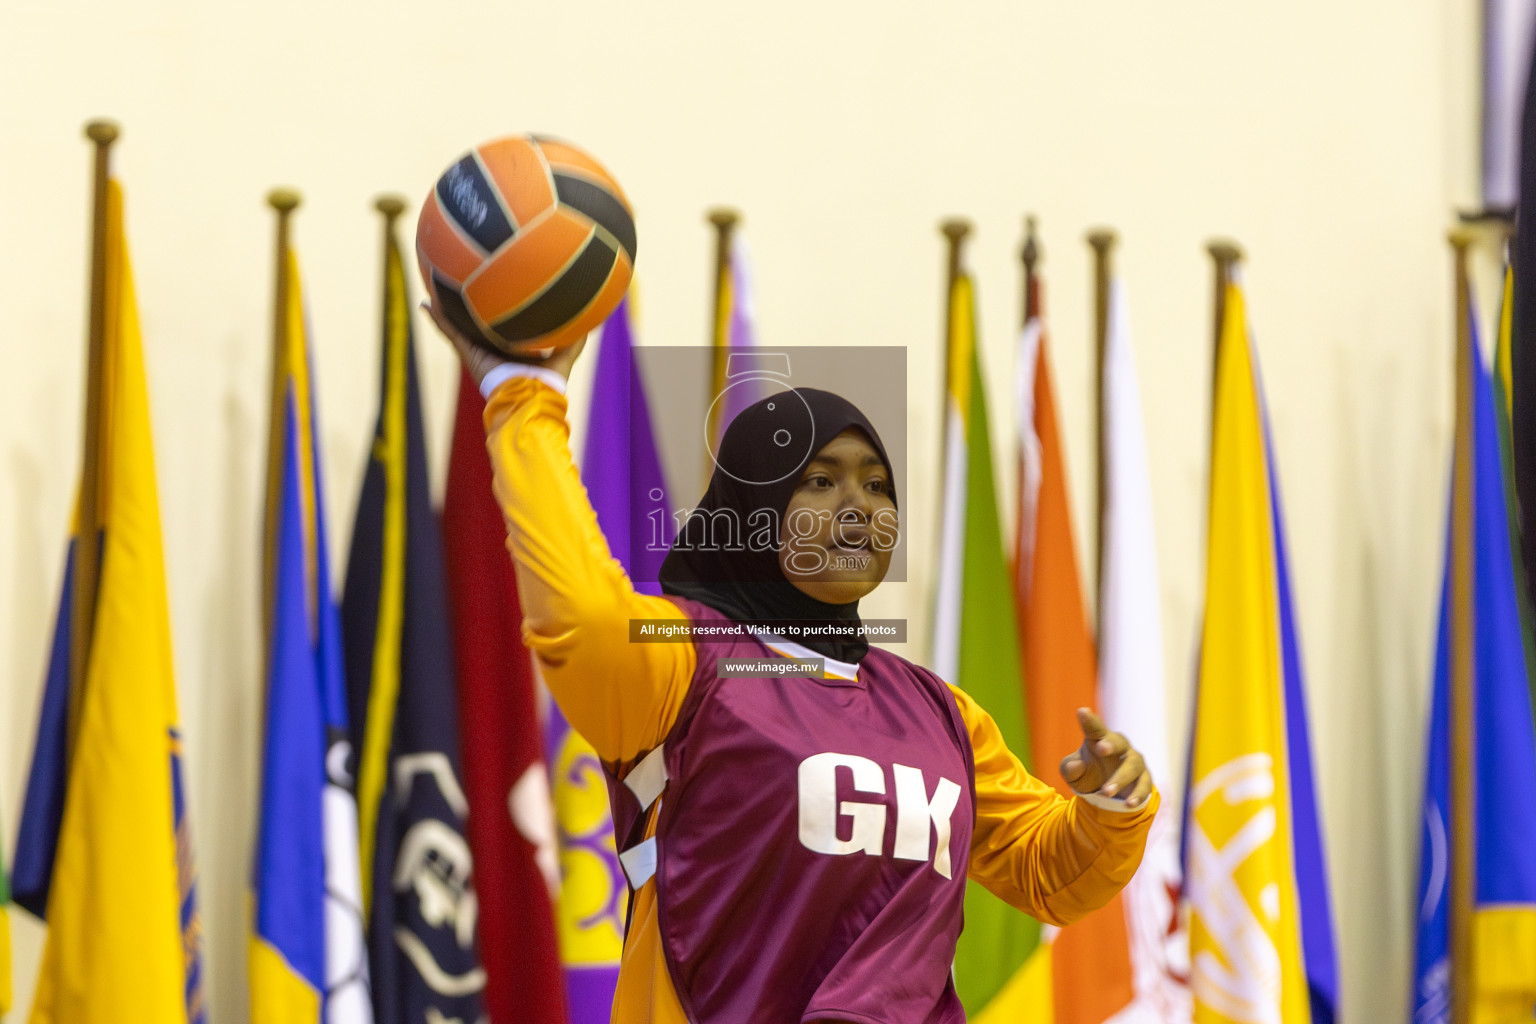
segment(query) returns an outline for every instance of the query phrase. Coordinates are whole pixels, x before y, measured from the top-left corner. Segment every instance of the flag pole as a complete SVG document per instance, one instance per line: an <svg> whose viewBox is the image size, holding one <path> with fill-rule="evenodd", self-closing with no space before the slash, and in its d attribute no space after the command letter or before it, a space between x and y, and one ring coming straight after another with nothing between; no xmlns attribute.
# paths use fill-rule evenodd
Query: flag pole
<svg viewBox="0 0 1536 1024"><path fill-rule="evenodd" d="M1233 281L1237 264L1243 259L1243 252L1235 242L1225 239L1216 239L1207 244L1207 250L1214 262L1214 318L1212 376L1211 383L1212 408L1214 412L1214 398L1218 379L1216 370L1220 355L1220 348L1226 305L1226 289Z"/></svg>
<svg viewBox="0 0 1536 1024"><path fill-rule="evenodd" d="M953 393L953 383L950 379L950 361L948 356L953 330L953 292L961 274L963 245L972 229L970 222L962 218L948 218L941 223L940 230L947 242L947 285L945 295L945 334L944 338L945 366L945 396L941 408L947 408L948 395Z"/></svg>
<svg viewBox="0 0 1536 1024"><path fill-rule="evenodd" d="M87 390L84 414L83 453L78 516L73 597L71 613L70 684L66 746L71 760L78 730L91 648L100 568L102 513L102 415L106 386L106 359L109 217L110 148L120 134L117 124L107 120L93 120L85 126L84 135L94 143L92 248L87 341Z"/></svg>
<svg viewBox="0 0 1536 1024"><path fill-rule="evenodd" d="M1225 297L1226 287L1233 281L1233 271L1244 255L1241 248L1236 242L1226 239L1213 239L1207 246L1207 250L1213 259L1215 267L1215 336L1219 339L1225 314Z"/></svg>
<svg viewBox="0 0 1536 1024"><path fill-rule="evenodd" d="M1039 288L1036 266L1042 259L1041 247L1038 241L1037 230L1037 217L1028 214L1025 218L1025 240L1020 251L1020 255L1024 270L1023 308L1020 328L1027 326L1030 320L1037 318L1041 315Z"/></svg>
<svg viewBox="0 0 1536 1024"><path fill-rule="evenodd" d="M1106 494L1106 444L1104 389L1105 358L1108 335L1109 299L1113 251L1117 241L1117 234L1109 227L1090 230L1086 239L1093 251L1095 282L1095 376L1094 415L1096 446L1096 486L1094 599L1095 646L1098 646L1098 624L1102 622L1102 583Z"/></svg>
<svg viewBox="0 0 1536 1024"><path fill-rule="evenodd" d="M407 208L406 200L402 196L392 193L387 193L376 196L373 208L383 216L383 275L387 290L390 277L390 254L395 245L396 234L395 227L397 220ZM399 357L404 365L405 354L401 353ZM388 312L386 308L386 331L388 328ZM405 315L409 318L409 310Z"/></svg>
<svg viewBox="0 0 1536 1024"><path fill-rule="evenodd" d="M708 211L707 219L716 232L715 271L715 283L712 328L712 342L717 346L728 341L727 320L729 312L722 300L731 266L731 244L734 232L741 219L739 212L731 208L717 207Z"/></svg>
<svg viewBox="0 0 1536 1024"><path fill-rule="evenodd" d="M395 224L407 208L406 200L398 194L386 193L375 197L374 208L383 216L383 278L387 289L390 278L390 256L392 248L396 247L395 241L396 237ZM389 314L386 307L385 318L386 331L389 326ZM401 367L405 365L406 356L403 352L397 357L402 360ZM408 309L405 316L409 317Z"/></svg>
<svg viewBox="0 0 1536 1024"><path fill-rule="evenodd" d="M1456 228L1447 237L1454 252L1455 338L1455 433L1453 463L1450 704L1451 826L1453 839L1450 907L1452 1024L1469 1024L1471 1017L1472 915L1475 896L1475 743L1475 615L1473 592L1475 490L1473 472L1473 361L1468 258L1474 235L1469 229Z"/></svg>
<svg viewBox="0 0 1536 1024"><path fill-rule="evenodd" d="M731 253L733 234L741 219L738 211L724 207L716 207L708 211L707 220L714 228L716 235L713 305L711 328L710 389L708 400L711 404L707 427L712 444L720 438L720 418L723 411L716 402L725 387L726 371L726 350L729 346L729 320L731 311L726 300L731 271ZM712 460L706 460L706 478L712 467Z"/></svg>
<svg viewBox="0 0 1536 1024"><path fill-rule="evenodd" d="M1214 330L1212 338L1211 378L1209 396L1209 409L1211 428L1208 456L1207 499L1207 518L1210 510L1214 478L1214 450L1216 407L1216 397L1219 385L1219 368L1226 303L1225 299L1227 287L1233 282L1237 264L1243 257L1241 249L1235 242L1223 239L1214 239L1207 244L1207 251L1212 258L1214 267Z"/></svg>
<svg viewBox="0 0 1536 1024"><path fill-rule="evenodd" d="M947 447L943 439L946 435L950 398L954 393L953 369L954 291L961 273L963 245L971 230L970 222L962 218L948 218L940 223L940 230L947 242L947 281L944 304L944 337L941 349L942 354L944 391L940 401L940 481L948 480Z"/></svg>
<svg viewBox="0 0 1536 1024"><path fill-rule="evenodd" d="M403 295L393 295L392 255L396 255L395 222L407 206L399 196L388 194L375 197L374 208L383 216L381 272L383 296L381 322L383 338L379 427L374 440L374 459L383 464L384 502L382 529L380 594L395 594L388 600L404 602L388 579L396 570L402 572L405 558L407 428L407 396L410 368L407 327L409 315ZM357 774L361 900L365 921L371 913L380 800L385 788L385 766L395 727L396 705L381 700L379 687L370 691ZM386 650L391 658L399 658L402 625L395 612L379 620L390 623L387 636L375 638L375 662Z"/></svg>
<svg viewBox="0 0 1536 1024"><path fill-rule="evenodd" d="M277 213L275 252L275 277L272 336L272 354L269 402L269 429L264 522L262 607L264 646L264 686L269 666L266 661L270 654L280 511L278 507L284 456L282 449L290 345L288 307L292 285L287 258L290 242L291 215L301 202L301 195L296 190L280 187L269 191L267 202Z"/></svg>
<svg viewBox="0 0 1536 1024"><path fill-rule="evenodd" d="M948 218L941 223L940 230L945 237L948 245L947 258L948 287L952 289L961 273L962 261L962 247L972 229L971 223L963 218Z"/></svg>

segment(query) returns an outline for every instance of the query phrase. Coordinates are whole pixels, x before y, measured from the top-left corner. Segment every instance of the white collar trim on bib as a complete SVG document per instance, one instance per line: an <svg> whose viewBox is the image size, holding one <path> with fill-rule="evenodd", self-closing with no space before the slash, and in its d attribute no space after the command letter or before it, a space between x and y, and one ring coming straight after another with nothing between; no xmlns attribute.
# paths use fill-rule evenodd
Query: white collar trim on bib
<svg viewBox="0 0 1536 1024"><path fill-rule="evenodd" d="M800 644L786 640L774 634L761 634L757 637L764 645L782 656L798 660L820 659L824 661L825 672L828 677L852 681L857 681L858 664L845 662L827 657Z"/></svg>

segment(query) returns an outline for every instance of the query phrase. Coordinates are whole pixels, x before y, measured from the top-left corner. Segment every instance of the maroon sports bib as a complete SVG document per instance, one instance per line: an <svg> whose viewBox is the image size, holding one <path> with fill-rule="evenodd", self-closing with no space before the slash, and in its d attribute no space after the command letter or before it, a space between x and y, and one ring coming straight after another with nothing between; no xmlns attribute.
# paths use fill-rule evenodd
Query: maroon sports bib
<svg viewBox="0 0 1536 1024"><path fill-rule="evenodd" d="M662 943L681 1004L694 1024L792 1024L826 1018L880 1024L956 1024L965 1018L950 975L962 914L974 814L974 766L967 731L950 689L933 674L893 654L872 647L852 680L774 676L717 679L717 658L778 658L764 642L744 639L695 640L699 663L677 722L663 745L610 787L626 869L636 885L655 873ZM673 598L696 624L730 621L704 604ZM640 843L644 811L660 796L655 840Z"/></svg>

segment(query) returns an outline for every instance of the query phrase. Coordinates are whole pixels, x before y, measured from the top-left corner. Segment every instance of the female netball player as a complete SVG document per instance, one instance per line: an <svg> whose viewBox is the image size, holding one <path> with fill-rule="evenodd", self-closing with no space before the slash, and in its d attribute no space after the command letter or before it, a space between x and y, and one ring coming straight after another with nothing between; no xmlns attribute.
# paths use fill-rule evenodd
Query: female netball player
<svg viewBox="0 0 1536 1024"><path fill-rule="evenodd" d="M484 422L525 618L523 633L561 710L598 753L611 777L616 835L634 896L612 1017L615 1024L801 1024L955 1024L965 1019L951 977L967 876L1041 921L1063 926L1107 902L1135 872L1158 800L1141 756L1085 709L1078 713L1085 740L1060 766L1078 796L1069 800L1024 771L984 709L925 669L852 637L798 643L704 631L737 623L792 619L847 626L858 623L857 602L883 579L891 546L878 541L898 512L896 481L877 432L857 409L837 396L807 388L761 400L729 424L708 489L662 566L663 598L637 594L604 541L569 454L564 385L580 344L535 363L511 363L465 340L433 312L488 399ZM826 679L805 674L721 678L717 658L779 659L825 657ZM632 618L690 625L696 636L681 643L629 643ZM803 406L815 435L809 448L774 443L785 413ZM722 517L736 523L735 543L716 543Z"/></svg>

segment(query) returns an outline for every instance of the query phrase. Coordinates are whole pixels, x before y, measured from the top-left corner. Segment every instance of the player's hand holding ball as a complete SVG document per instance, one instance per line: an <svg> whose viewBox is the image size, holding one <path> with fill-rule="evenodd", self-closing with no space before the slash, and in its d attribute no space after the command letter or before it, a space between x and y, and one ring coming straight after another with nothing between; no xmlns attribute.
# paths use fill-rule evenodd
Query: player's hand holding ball
<svg viewBox="0 0 1536 1024"><path fill-rule="evenodd" d="M476 384L496 365L512 361L533 363L567 376L589 333L611 313L626 292L633 272L636 238L632 213L621 189L602 165L578 147L546 138L519 136L493 140L464 155L445 171L423 205L417 232L418 262L430 301L424 304L436 324L454 344Z"/></svg>
<svg viewBox="0 0 1536 1024"><path fill-rule="evenodd" d="M424 301L422 307L455 348L466 370L477 387L496 366L511 362L521 362L539 366L553 371L568 379L572 366L586 345L585 335L575 343L557 349L531 352L525 355L514 356L497 353L466 338L445 316L439 307Z"/></svg>

